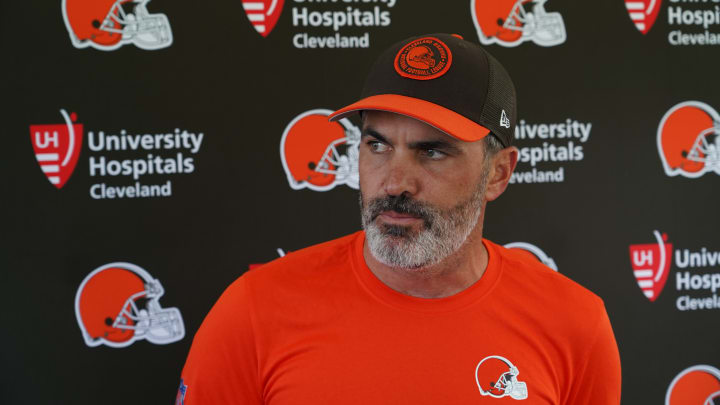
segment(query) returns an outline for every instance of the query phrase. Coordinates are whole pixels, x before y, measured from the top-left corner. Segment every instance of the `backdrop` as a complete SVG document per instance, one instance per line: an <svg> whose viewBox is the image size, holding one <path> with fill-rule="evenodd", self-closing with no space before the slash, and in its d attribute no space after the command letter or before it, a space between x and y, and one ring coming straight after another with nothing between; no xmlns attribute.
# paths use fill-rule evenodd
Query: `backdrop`
<svg viewBox="0 0 720 405"><path fill-rule="evenodd" d="M322 116L357 99L367 70L381 50L404 37L446 31L481 43L507 68L518 90L519 117L516 141L521 159L508 191L487 208L486 238L526 249L604 299L623 358L623 404L700 404L720 390L719 308L720 264L719 212L720 138L718 134L720 97L715 63L720 62L720 8L717 3L673 0L550 1L308 0L216 0L208 2L100 0L23 1L0 2L2 122L6 130L2 169L0 289L0 402L11 404L173 404L181 370L195 332L222 290L249 268L291 251L359 230L357 199L355 119L327 125Z"/></svg>

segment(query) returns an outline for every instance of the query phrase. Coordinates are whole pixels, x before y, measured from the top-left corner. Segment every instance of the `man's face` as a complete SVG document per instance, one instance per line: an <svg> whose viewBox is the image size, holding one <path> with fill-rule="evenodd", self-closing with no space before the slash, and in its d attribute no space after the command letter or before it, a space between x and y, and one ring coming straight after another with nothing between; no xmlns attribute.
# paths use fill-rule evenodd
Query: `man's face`
<svg viewBox="0 0 720 405"><path fill-rule="evenodd" d="M429 125L409 117L388 112L366 111L364 115L359 161L362 221L371 253L379 261L392 267L411 269L426 267L438 263L459 249L475 227L484 207L488 165L485 160L483 142L464 142L451 137Z"/></svg>

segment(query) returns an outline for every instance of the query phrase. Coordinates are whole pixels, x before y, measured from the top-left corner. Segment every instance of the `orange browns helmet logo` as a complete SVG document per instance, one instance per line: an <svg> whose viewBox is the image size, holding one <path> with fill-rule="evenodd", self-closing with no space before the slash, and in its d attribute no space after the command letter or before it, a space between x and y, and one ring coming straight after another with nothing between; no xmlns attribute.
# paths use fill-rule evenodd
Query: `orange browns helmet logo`
<svg viewBox="0 0 720 405"><path fill-rule="evenodd" d="M448 71L452 62L452 55L447 45L438 39L433 37L424 37L411 42L403 47L396 56L394 64L397 73L404 77L419 80L428 80L440 77Z"/></svg>
<svg viewBox="0 0 720 405"><path fill-rule="evenodd" d="M669 386L666 394L665 405L688 405L692 404L705 405L715 405L720 404L720 370L714 367L707 365L697 365L688 368L679 373L673 380Z"/></svg>
<svg viewBox="0 0 720 405"><path fill-rule="evenodd" d="M144 339L155 344L167 344L181 340L185 333L184 325L180 312L177 308L164 308L160 306L159 299L165 293L162 285L145 270L131 263L115 262L99 267L86 276L80 285L76 294L75 305L76 317L86 344L91 347L103 345L115 348L126 347L138 340Z"/></svg>
<svg viewBox="0 0 720 405"><path fill-rule="evenodd" d="M288 124L283 133L280 144L280 151L281 159L290 187L296 190L307 188L316 191L327 191L339 185L346 185L355 189L359 189L358 154L359 156L360 130L345 118L332 122L328 121L328 117L333 111L326 109L314 109L304 112L296 117Z"/></svg>
<svg viewBox="0 0 720 405"><path fill-rule="evenodd" d="M71 39L72 44L77 48L91 47L99 50L110 51L127 44L133 44L141 49L154 50L170 46L174 40L168 19L165 14L156 13L152 14L147 10L147 4L151 0L62 0L62 7L63 18Z"/></svg>
<svg viewBox="0 0 720 405"><path fill-rule="evenodd" d="M244 9L249 20L255 29L261 36L266 37L268 36L275 26L283 9L284 4L284 0L242 0L243 9Z"/></svg>
<svg viewBox="0 0 720 405"><path fill-rule="evenodd" d="M547 47L562 44L566 39L565 25L561 14L557 12L546 12L544 5L548 0L471 0L471 14L481 43L487 45L496 44L507 47L515 47L526 41L531 41L538 45Z"/></svg>
<svg viewBox="0 0 720 405"><path fill-rule="evenodd" d="M663 0L625 0L625 5L631 19L639 31L643 34L647 34L652 27L658 15L662 1Z"/></svg>
<svg viewBox="0 0 720 405"><path fill-rule="evenodd" d="M61 108L60 113L65 123L59 124L29 125L31 140L37 161L41 169L51 183L59 189L63 187L72 174L78 160L81 149L83 137L83 125L74 123L78 119L75 113L68 114L65 110Z"/></svg>
<svg viewBox="0 0 720 405"><path fill-rule="evenodd" d="M489 396L495 398L509 397L516 400L523 400L528 398L528 391L526 382L518 381L517 377L520 373L517 367L505 357L493 355L485 358L478 363L475 372L475 377L478 388L482 396Z"/></svg>
<svg viewBox="0 0 720 405"><path fill-rule="evenodd" d="M669 176L675 176L679 175L690 178L697 178L708 172L714 172L720 175L720 115L710 106L700 101L686 101L673 106L663 117L657 130L657 143L658 149L665 173Z"/></svg>

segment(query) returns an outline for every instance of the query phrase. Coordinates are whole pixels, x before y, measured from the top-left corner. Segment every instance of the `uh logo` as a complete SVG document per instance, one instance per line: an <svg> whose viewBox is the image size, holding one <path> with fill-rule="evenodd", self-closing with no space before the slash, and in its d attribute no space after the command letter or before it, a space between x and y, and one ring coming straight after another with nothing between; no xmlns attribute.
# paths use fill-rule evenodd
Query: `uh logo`
<svg viewBox="0 0 720 405"><path fill-rule="evenodd" d="M625 0L625 5L631 19L638 30L643 34L647 34L652 27L657 17L663 0Z"/></svg>
<svg viewBox="0 0 720 405"><path fill-rule="evenodd" d="M248 18L257 32L263 37L267 37L276 25L284 5L284 0L242 0L242 4Z"/></svg>
<svg viewBox="0 0 720 405"><path fill-rule="evenodd" d="M41 169L51 183L59 189L63 187L72 174L78 160L82 144L83 130L83 125L75 123L77 117L75 113L68 114L65 110L61 108L60 113L64 119L64 123L56 124L30 125L31 140L37 161Z"/></svg>
<svg viewBox="0 0 720 405"><path fill-rule="evenodd" d="M672 244L667 242L667 234L661 234L657 231L653 231L656 239L656 243L646 244L636 244L629 247L631 263L635 277L639 286L645 295L651 302L655 301L661 292L666 282L668 276L672 254Z"/></svg>

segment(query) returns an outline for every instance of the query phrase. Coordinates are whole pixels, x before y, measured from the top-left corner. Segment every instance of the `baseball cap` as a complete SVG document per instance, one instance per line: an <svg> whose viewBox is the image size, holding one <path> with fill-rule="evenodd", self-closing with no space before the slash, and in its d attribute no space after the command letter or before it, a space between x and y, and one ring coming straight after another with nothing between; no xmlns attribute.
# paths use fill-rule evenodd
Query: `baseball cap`
<svg viewBox="0 0 720 405"><path fill-rule="evenodd" d="M458 139L469 142L480 140L492 132L505 147L510 145L514 135L517 113L515 88L508 74L499 62L477 44L464 40L459 35L438 33L412 37L394 44L382 53L369 72L359 101L338 110L330 115L330 120L334 121L364 110L381 110L405 115L422 121Z"/></svg>

